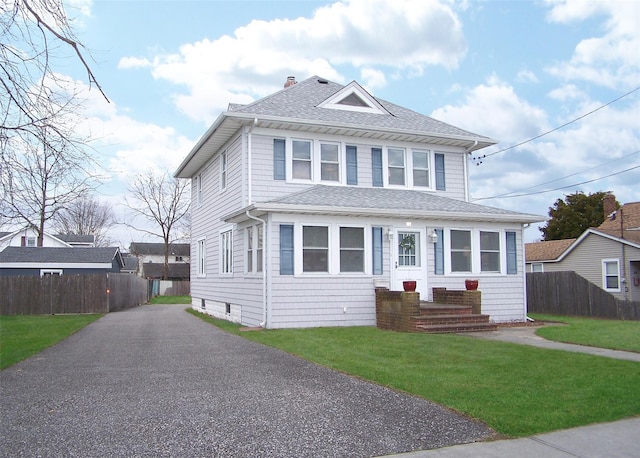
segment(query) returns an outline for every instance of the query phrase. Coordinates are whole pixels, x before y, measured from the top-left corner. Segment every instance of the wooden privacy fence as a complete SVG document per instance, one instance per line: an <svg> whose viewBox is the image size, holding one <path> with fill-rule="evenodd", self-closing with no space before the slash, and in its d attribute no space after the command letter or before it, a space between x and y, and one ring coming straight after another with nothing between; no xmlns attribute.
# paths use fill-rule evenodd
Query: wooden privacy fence
<svg viewBox="0 0 640 458"><path fill-rule="evenodd" d="M526 273L528 313L538 313L629 320L640 320L640 301L625 301L619 299L572 271L565 271L561 272Z"/></svg>
<svg viewBox="0 0 640 458"><path fill-rule="evenodd" d="M37 276L10 276L0 277L0 315L28 315L78 313L106 313L146 303L148 299L147 292L147 281L134 275L128 274L94 274L90 275L70 275L35 277Z"/></svg>
<svg viewBox="0 0 640 458"><path fill-rule="evenodd" d="M169 296L190 295L190 280L169 280L149 279L149 297L162 296Z"/></svg>

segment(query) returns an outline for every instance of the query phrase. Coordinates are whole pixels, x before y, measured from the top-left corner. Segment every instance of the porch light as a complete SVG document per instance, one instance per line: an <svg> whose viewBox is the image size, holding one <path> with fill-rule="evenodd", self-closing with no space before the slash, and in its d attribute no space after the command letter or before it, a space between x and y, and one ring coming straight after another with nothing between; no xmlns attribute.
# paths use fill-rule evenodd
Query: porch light
<svg viewBox="0 0 640 458"><path fill-rule="evenodd" d="M438 235L435 229L433 229L429 235L430 240L433 244L437 243L438 239Z"/></svg>
<svg viewBox="0 0 640 458"><path fill-rule="evenodd" d="M387 232L388 238L391 242L392 241L394 236L394 233L392 229L393 228L389 228Z"/></svg>

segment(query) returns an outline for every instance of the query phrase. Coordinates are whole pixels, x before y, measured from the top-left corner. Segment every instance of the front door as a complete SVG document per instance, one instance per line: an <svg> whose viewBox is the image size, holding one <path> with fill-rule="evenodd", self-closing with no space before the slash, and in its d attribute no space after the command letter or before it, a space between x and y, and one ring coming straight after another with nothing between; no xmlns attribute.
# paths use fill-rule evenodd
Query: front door
<svg viewBox="0 0 640 458"><path fill-rule="evenodd" d="M394 230L394 245L392 249L394 264L392 268L394 278L392 289L402 291L403 289L402 282L406 280L413 280L417 281L417 291L420 292L422 298L426 299L427 288L426 281L426 275L423 274L424 270L425 257L424 246L424 230L420 230L404 228Z"/></svg>

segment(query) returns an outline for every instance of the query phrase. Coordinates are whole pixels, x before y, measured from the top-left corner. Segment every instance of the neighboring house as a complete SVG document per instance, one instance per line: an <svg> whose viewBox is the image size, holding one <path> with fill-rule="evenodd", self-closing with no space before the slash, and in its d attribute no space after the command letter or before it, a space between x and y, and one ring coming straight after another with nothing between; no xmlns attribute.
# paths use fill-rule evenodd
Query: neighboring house
<svg viewBox="0 0 640 458"><path fill-rule="evenodd" d="M63 234L56 234L55 237L74 247L95 247L95 235Z"/></svg>
<svg viewBox="0 0 640 458"><path fill-rule="evenodd" d="M11 232L0 232L0 250L5 247L9 246L20 247L37 247L37 235L36 231L30 228L24 228ZM43 247L72 247L73 245L62 239L57 235L53 235L45 233L43 237Z"/></svg>
<svg viewBox="0 0 640 458"><path fill-rule="evenodd" d="M122 254L124 265L121 271L123 273L138 274L138 261L137 257L126 254Z"/></svg>
<svg viewBox="0 0 640 458"><path fill-rule="evenodd" d="M526 244L526 257L527 271L534 272L574 271L594 284L620 299L627 300L640 301L640 202L629 203L616 210L614 196L607 195L604 204L605 221L597 228L589 228L579 238L562 240L530 243Z"/></svg>
<svg viewBox="0 0 640 458"><path fill-rule="evenodd" d="M355 81L345 86L315 76L298 83L290 77L283 90L247 105L230 105L200 139L176 171L176 177L192 179L192 208L191 223L193 270L190 277L194 309L251 326L274 328L327 326L375 325L375 286L402 291L402 280L416 279L422 300L432 299L432 287L464 289L465 278L479 279L482 293L482 311L497 322L526 320L523 226L545 218L469 203L468 156L472 152L497 143L492 139L465 131L372 96Z"/></svg>
<svg viewBox="0 0 640 458"><path fill-rule="evenodd" d="M124 263L118 247L96 248L58 247L19 247L9 246L0 251L0 276L31 275L41 276L50 275L90 274L120 272Z"/></svg>
<svg viewBox="0 0 640 458"><path fill-rule="evenodd" d="M131 242L129 249L130 255L135 256L138 260L138 271L141 276L145 278L159 279L163 278L164 255L164 243L153 243ZM190 244L186 243L171 243L169 249L169 280L189 280L190 272Z"/></svg>

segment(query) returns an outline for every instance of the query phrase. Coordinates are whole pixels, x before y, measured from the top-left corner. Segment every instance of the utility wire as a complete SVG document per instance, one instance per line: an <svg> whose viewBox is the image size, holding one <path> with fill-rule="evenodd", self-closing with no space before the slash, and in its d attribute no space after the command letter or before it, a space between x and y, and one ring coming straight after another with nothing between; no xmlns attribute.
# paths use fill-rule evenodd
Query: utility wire
<svg viewBox="0 0 640 458"><path fill-rule="evenodd" d="M501 194L489 197L484 197L472 200L482 200L498 198L508 197L512 194L518 193L522 193L526 191L546 185L556 182L561 181L574 176L582 174L591 170L597 169L604 166L620 160L628 158L639 153L640 153L640 150L634 152L619 158L614 159L579 172L574 173L566 176L561 177L542 183L522 189L508 192Z"/></svg>
<svg viewBox="0 0 640 458"><path fill-rule="evenodd" d="M598 107L593 110L555 128L531 138L511 146L501 149L497 151L479 156L473 157L472 160L477 161L476 165L480 165L482 163L482 159L498 154L528 143L561 129L598 111L626 97L639 90L640 90L640 86L632 90L603 105Z"/></svg>
<svg viewBox="0 0 640 458"><path fill-rule="evenodd" d="M618 171L605 176L573 184L552 189L545 190L528 193L513 195L504 196L504 198L509 198L529 196L534 195L546 193L574 187L577 186L594 182L603 179L618 175L632 170L640 168L640 165L636 165L638 166L631 167L624 170ZM472 199L470 200L475 201L490 199L495 197L481 197L483 198Z"/></svg>

